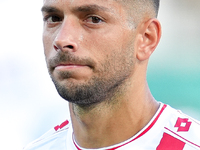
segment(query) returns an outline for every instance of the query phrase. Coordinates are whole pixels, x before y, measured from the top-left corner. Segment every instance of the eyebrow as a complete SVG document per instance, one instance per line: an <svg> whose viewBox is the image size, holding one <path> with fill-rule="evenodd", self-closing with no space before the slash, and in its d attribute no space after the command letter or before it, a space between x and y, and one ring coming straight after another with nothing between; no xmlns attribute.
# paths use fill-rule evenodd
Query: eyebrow
<svg viewBox="0 0 200 150"><path fill-rule="evenodd" d="M72 8L72 12L91 12L100 11L104 11L111 12L111 10L105 7L93 4L94 5L86 5ZM47 6L43 6L41 9L42 12L51 13L56 12L60 12L62 11L56 8L57 7Z"/></svg>
<svg viewBox="0 0 200 150"><path fill-rule="evenodd" d="M74 12L87 12L102 11L106 11L110 12L111 10L105 7L93 4L94 5L87 5L76 7L71 10Z"/></svg>
<svg viewBox="0 0 200 150"><path fill-rule="evenodd" d="M62 12L60 10L54 7L48 6L43 6L41 9L42 12L50 13L55 12Z"/></svg>

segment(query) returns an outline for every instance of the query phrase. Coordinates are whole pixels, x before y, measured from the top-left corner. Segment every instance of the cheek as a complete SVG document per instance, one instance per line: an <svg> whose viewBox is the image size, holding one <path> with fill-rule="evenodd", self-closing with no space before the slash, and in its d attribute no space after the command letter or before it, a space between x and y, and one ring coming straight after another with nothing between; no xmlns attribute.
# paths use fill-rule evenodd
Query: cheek
<svg viewBox="0 0 200 150"><path fill-rule="evenodd" d="M121 31L118 29L119 30L115 30L115 32L110 32L106 34L102 35L97 34L92 37L93 40L92 40L87 41L92 43L88 44L91 47L88 49L96 59L97 61L99 72L104 73L104 75L108 76L110 74L123 71L125 68L127 69L133 65L134 65L134 40L131 34L128 32Z"/></svg>
<svg viewBox="0 0 200 150"><path fill-rule="evenodd" d="M50 56L52 52L55 52L51 49L53 49L53 45L54 37L53 35L48 33L49 32L44 32L43 35L43 39L44 53L47 60Z"/></svg>
<svg viewBox="0 0 200 150"><path fill-rule="evenodd" d="M103 57L103 56L111 54L114 51L112 50L116 50L120 48L121 42L119 38L116 37L120 35L114 34L109 34L111 33L104 34L96 33L92 35L90 35L84 38L85 40L84 44L86 45L84 46L88 47L87 49L91 51L94 55L96 57Z"/></svg>
<svg viewBox="0 0 200 150"><path fill-rule="evenodd" d="M84 38L84 39L88 39L83 42L86 47L93 55L93 56L97 58L97 60L102 61L111 57L119 57L123 54L125 50L129 49L130 45L130 39L127 34L121 34L125 31L121 31L118 29L113 29L115 30L102 34L97 33L95 34L89 35L89 36Z"/></svg>

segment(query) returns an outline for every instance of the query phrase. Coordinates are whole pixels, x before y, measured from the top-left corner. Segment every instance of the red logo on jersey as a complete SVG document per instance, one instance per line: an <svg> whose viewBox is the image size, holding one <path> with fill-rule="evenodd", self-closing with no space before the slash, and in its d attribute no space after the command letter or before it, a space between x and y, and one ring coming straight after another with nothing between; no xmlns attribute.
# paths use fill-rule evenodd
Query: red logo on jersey
<svg viewBox="0 0 200 150"><path fill-rule="evenodd" d="M185 132L189 131L189 129L191 125L192 122L189 122L187 118L178 118L177 122L176 123L175 127L178 127L178 130L176 131L181 132Z"/></svg>
<svg viewBox="0 0 200 150"><path fill-rule="evenodd" d="M63 128L64 127L69 124L69 121L67 120L60 125L58 125L55 127L54 128L56 131Z"/></svg>

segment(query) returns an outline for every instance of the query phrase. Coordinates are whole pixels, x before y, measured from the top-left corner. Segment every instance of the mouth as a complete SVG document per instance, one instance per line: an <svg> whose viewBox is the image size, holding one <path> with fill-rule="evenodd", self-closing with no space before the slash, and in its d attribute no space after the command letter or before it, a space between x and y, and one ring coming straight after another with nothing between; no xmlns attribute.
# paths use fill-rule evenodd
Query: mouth
<svg viewBox="0 0 200 150"><path fill-rule="evenodd" d="M87 68L94 69L95 65L95 62L90 58L82 58L76 57L73 55L69 53L62 53L60 52L55 55L55 56L51 58L47 61L48 67L52 73L53 70L63 71L61 70L66 71L70 70L75 69Z"/></svg>
<svg viewBox="0 0 200 150"><path fill-rule="evenodd" d="M55 70L68 70L77 69L85 67L90 67L88 65L80 64L69 63L65 64L66 63L62 63L60 64L59 64L55 66Z"/></svg>

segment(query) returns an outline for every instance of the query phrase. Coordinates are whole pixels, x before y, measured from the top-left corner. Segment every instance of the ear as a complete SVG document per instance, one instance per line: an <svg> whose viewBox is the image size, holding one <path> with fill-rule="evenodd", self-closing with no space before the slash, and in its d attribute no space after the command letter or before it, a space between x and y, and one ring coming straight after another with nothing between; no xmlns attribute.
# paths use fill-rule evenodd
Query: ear
<svg viewBox="0 0 200 150"><path fill-rule="evenodd" d="M160 23L156 18L148 20L148 21L141 24L138 29L138 34L136 38L136 56L138 60L143 61L149 58L157 46L160 40L161 36L161 27Z"/></svg>

